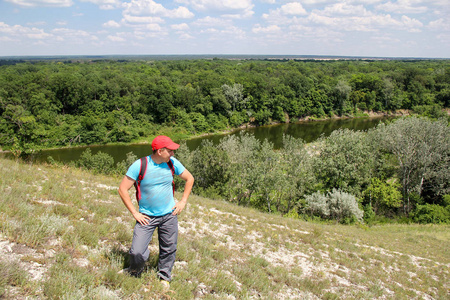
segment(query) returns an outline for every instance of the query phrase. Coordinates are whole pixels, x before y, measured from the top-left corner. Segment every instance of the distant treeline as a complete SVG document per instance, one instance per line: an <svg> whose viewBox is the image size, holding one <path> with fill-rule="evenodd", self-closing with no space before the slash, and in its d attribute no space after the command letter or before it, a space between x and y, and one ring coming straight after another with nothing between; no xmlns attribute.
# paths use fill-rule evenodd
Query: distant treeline
<svg viewBox="0 0 450 300"><path fill-rule="evenodd" d="M0 147L23 153L44 147L51 147L136 141L157 133L163 127L170 127L179 132L194 134L217 131L250 123L257 125L294 120L308 116L324 118L336 115L354 115L364 111L388 111L400 109L412 109L434 117L443 116L442 108L450 107L450 60L386 61L364 61L334 60L330 61L266 60L223 60L219 59L199 60L116 61L99 59L94 61L64 62L47 61L0 66Z"/></svg>

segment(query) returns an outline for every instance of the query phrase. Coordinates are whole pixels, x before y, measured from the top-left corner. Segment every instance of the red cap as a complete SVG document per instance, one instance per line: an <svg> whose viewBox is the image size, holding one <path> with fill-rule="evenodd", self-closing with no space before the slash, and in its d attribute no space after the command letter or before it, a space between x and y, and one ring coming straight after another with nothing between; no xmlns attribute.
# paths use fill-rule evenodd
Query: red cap
<svg viewBox="0 0 450 300"><path fill-rule="evenodd" d="M152 142L152 148L153 150L157 150L162 148L166 148L170 150L174 150L178 149L180 145L173 142L169 137L160 135L160 136L155 137L153 141Z"/></svg>

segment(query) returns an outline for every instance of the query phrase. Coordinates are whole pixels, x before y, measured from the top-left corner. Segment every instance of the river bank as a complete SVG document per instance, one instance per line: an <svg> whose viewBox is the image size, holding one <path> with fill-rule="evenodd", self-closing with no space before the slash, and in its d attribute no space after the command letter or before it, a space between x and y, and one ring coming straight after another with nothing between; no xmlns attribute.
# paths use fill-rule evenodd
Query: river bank
<svg viewBox="0 0 450 300"><path fill-rule="evenodd" d="M251 130L257 128L272 128L284 124L307 124L317 122L335 121L340 120L377 119L387 117L398 117L411 115L414 113L409 110L397 110L395 111L381 112L367 111L363 111L353 115L340 116L336 115L324 118L316 118L312 116L308 116L282 123L280 122L270 122L270 124L264 125L257 125L251 122L242 125L236 128L229 128L225 130L221 130L199 134L186 132L179 128L167 126L166 127L162 126L157 130L158 133L153 135L139 138L139 139L124 143L89 144L70 145L38 149L39 152L55 151L69 149L84 149L88 147L93 149L101 147L122 147L138 145L149 145L156 135L166 135L171 137L174 141L178 142L203 139L215 136L221 136L231 134L245 130ZM0 148L0 153L10 153L10 151ZM446 111L450 114L450 110Z"/></svg>

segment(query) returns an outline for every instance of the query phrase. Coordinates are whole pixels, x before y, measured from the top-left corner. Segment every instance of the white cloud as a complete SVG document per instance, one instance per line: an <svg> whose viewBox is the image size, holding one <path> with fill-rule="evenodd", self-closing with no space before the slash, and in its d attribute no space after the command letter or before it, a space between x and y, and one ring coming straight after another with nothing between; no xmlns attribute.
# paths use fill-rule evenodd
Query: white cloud
<svg viewBox="0 0 450 300"><path fill-rule="evenodd" d="M80 0L83 2L89 2L98 5L100 9L108 10L113 9L114 9L121 6L122 1L118 0Z"/></svg>
<svg viewBox="0 0 450 300"><path fill-rule="evenodd" d="M118 36L113 36L109 35L108 37L107 35L107 39L114 42L124 42L127 40L122 37Z"/></svg>
<svg viewBox="0 0 450 300"><path fill-rule="evenodd" d="M236 19L246 19L252 17L254 14L254 12L251 8L247 9L235 14L224 14L221 16L225 18Z"/></svg>
<svg viewBox="0 0 450 300"><path fill-rule="evenodd" d="M438 34L436 37L440 43L441 42L446 43L450 45L450 34L446 33L441 33L443 34ZM448 57L448 55L447 53L445 57Z"/></svg>
<svg viewBox="0 0 450 300"><path fill-rule="evenodd" d="M251 0L186 0L182 1L177 1L191 6L195 9L199 11L204 11L213 12L211 11L219 12L240 11L244 11L250 9L254 7Z"/></svg>
<svg viewBox="0 0 450 300"><path fill-rule="evenodd" d="M321 25L333 27L335 30L350 31L376 31L381 28L398 29L405 29L405 23L407 21L409 30L411 30L413 24L419 25L416 23L406 19L402 22L397 20L393 18L389 15L370 15L363 17L335 17L323 16L317 13L313 13L308 17L308 21L309 21L318 25Z"/></svg>
<svg viewBox="0 0 450 300"><path fill-rule="evenodd" d="M189 25L185 23L180 23L182 24L175 24L171 25L171 28L178 31L182 31L189 30Z"/></svg>
<svg viewBox="0 0 450 300"><path fill-rule="evenodd" d="M448 4L448 0L427 0L431 3L439 6L443 6L448 8L449 2Z"/></svg>
<svg viewBox="0 0 450 300"><path fill-rule="evenodd" d="M135 30L134 33L134 38L141 40L144 40L150 38L160 38L167 35L168 34L166 31L150 30L147 28L142 28L144 29Z"/></svg>
<svg viewBox="0 0 450 300"><path fill-rule="evenodd" d="M318 14L314 12L308 16L308 21L309 21L316 24L330 26L336 26L340 23L342 19L341 18L337 18L321 15Z"/></svg>
<svg viewBox="0 0 450 300"><path fill-rule="evenodd" d="M147 24L145 27L147 30L160 32L161 30L162 32L162 29L160 25L158 24Z"/></svg>
<svg viewBox="0 0 450 300"><path fill-rule="evenodd" d="M303 38L304 37L321 39L325 39L328 41L342 42L343 33L338 32L331 29L319 27L313 27L298 24L289 26L290 34L292 36Z"/></svg>
<svg viewBox="0 0 450 300"><path fill-rule="evenodd" d="M159 17L143 16L136 16L125 14L124 13L122 21L123 20L126 23L164 23L164 21L163 19Z"/></svg>
<svg viewBox="0 0 450 300"><path fill-rule="evenodd" d="M220 31L221 36L222 35L231 38L227 40L229 42L233 40L242 40L246 39L246 35L245 31L235 26L229 26L231 27L227 27Z"/></svg>
<svg viewBox="0 0 450 300"><path fill-rule="evenodd" d="M339 15L343 15L347 16L350 15L365 16L369 14L369 13L363 5L350 5L346 3L336 3L336 4L325 7L325 9L320 13L323 15L332 16Z"/></svg>
<svg viewBox="0 0 450 300"><path fill-rule="evenodd" d="M72 44L82 44L86 42L98 41L98 37L86 31L66 28L57 28L52 30L52 34L55 36L58 41L64 42L68 42Z"/></svg>
<svg viewBox="0 0 450 300"><path fill-rule="evenodd" d="M230 26L231 24L232 23L228 20L219 18L215 18L208 16L207 17L199 19L193 22L194 25L204 27L221 27Z"/></svg>
<svg viewBox="0 0 450 300"><path fill-rule="evenodd" d="M123 7L125 7L125 11L124 12L125 14L140 15L162 15L160 16L167 14L167 9L165 9L162 5L151 0L150 1L140 0L132 0L131 2L127 2L123 3Z"/></svg>
<svg viewBox="0 0 450 300"><path fill-rule="evenodd" d="M0 36L0 41L3 42L12 42L17 41L9 37L5 36Z"/></svg>
<svg viewBox="0 0 450 300"><path fill-rule="evenodd" d="M192 8L197 11L215 15L220 15L225 18L236 19L245 19L249 18L255 14L253 10L254 6L251 0L176 0L177 3L181 3Z"/></svg>
<svg viewBox="0 0 450 300"><path fill-rule="evenodd" d="M377 5L376 8L379 10L383 10L389 12L402 14L403 13L423 13L427 11L429 9L425 6L414 6L415 4L419 4L423 1L419 0L399 0L395 2L394 3L390 1L389 2Z"/></svg>
<svg viewBox="0 0 450 300"><path fill-rule="evenodd" d="M402 22L408 31L413 32L419 32L422 30L418 29L423 27L423 24L419 21L417 19L413 19L407 16L403 15L401 19Z"/></svg>
<svg viewBox="0 0 450 300"><path fill-rule="evenodd" d="M191 35L187 33L180 33L179 37L178 38L182 40L186 40L193 39L195 38Z"/></svg>
<svg viewBox="0 0 450 300"><path fill-rule="evenodd" d="M301 3L305 5L309 5L313 6L326 3L332 3L337 1L335 0L302 0ZM355 0L357 1L359 0ZM365 0L361 0L363 1Z"/></svg>
<svg viewBox="0 0 450 300"><path fill-rule="evenodd" d="M162 5L151 0L133 0L130 2L123 3L123 6L125 9L123 13L130 15L142 16L155 15L159 17L180 18L190 18L194 17L194 14L184 7L179 7L173 10L167 9Z"/></svg>
<svg viewBox="0 0 450 300"><path fill-rule="evenodd" d="M167 17L174 18L182 18L186 19L194 17L194 14L191 12L185 7L177 7L179 8L169 11L169 16Z"/></svg>
<svg viewBox="0 0 450 300"><path fill-rule="evenodd" d="M262 27L260 24L256 24L252 29L252 32L257 34L261 33L266 34L273 34L281 32L281 28L279 26L275 25L271 25L266 27Z"/></svg>
<svg viewBox="0 0 450 300"><path fill-rule="evenodd" d="M357 3L355 4L371 5L382 2L386 1L384 0L346 0L348 1L344 1L350 4ZM334 0L333 2L335 2Z"/></svg>
<svg viewBox="0 0 450 300"><path fill-rule="evenodd" d="M262 19L265 20L271 24L279 25L280 26L288 24L297 23L297 16L301 15L305 15L307 14L301 5L302 4L296 5L298 4L292 2L275 9L270 9L269 12L262 15Z"/></svg>
<svg viewBox="0 0 450 300"><path fill-rule="evenodd" d="M215 28L206 28L208 29L200 30L200 33L205 34L214 34L218 32L219 32L219 30Z"/></svg>
<svg viewBox="0 0 450 300"><path fill-rule="evenodd" d="M427 27L431 29L432 30L437 30L450 32L450 21L449 19L445 19L441 18L430 22Z"/></svg>
<svg viewBox="0 0 450 300"><path fill-rule="evenodd" d="M27 7L38 7L42 6L47 7L69 7L73 5L73 1L71 0L6 0L4 1L10 2L17 5Z"/></svg>
<svg viewBox="0 0 450 300"><path fill-rule="evenodd" d="M113 20L111 20L109 21L105 23L104 22L102 26L106 28L117 28L121 27L121 25L115 21Z"/></svg>
<svg viewBox="0 0 450 300"><path fill-rule="evenodd" d="M383 44L388 44L397 43L401 42L401 40L397 38L395 38L391 36L386 36L386 35L384 36L371 36L370 39L378 43Z"/></svg>
<svg viewBox="0 0 450 300"><path fill-rule="evenodd" d="M19 25L17 25L11 26L3 22L0 22L0 33L4 33L6 36L13 37L23 37L33 39L44 39L48 38L52 36L51 34L45 32L44 30L33 27L27 27Z"/></svg>
<svg viewBox="0 0 450 300"><path fill-rule="evenodd" d="M291 2L281 6L280 11L282 14L287 15L303 15L307 14L306 10L303 7L301 3L297 2Z"/></svg>
<svg viewBox="0 0 450 300"><path fill-rule="evenodd" d="M343 3L337 3L326 7L322 10L315 9L306 19L306 24L316 24L316 26L322 26L331 27L336 30L347 31L357 31L366 32L384 30L406 30L410 32L420 32L423 24L418 20L405 15L395 18L389 14L375 14L374 12L367 10L364 6L360 5L355 6Z"/></svg>

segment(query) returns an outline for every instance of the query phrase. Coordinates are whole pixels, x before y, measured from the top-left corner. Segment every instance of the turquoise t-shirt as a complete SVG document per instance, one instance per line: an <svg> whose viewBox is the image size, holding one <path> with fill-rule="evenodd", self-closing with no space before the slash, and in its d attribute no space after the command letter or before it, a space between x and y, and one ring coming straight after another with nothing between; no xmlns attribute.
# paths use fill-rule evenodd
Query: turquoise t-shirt
<svg viewBox="0 0 450 300"><path fill-rule="evenodd" d="M139 202L139 212L151 216L162 216L172 212L175 203L173 195L172 179L173 181L172 172L167 163L156 164L151 158L150 156L147 156L147 169L140 186L141 192L141 198ZM141 164L140 160L136 160L129 168L126 175L134 180L138 178ZM171 157L175 171L175 175L179 175L184 172L185 168L176 158Z"/></svg>

